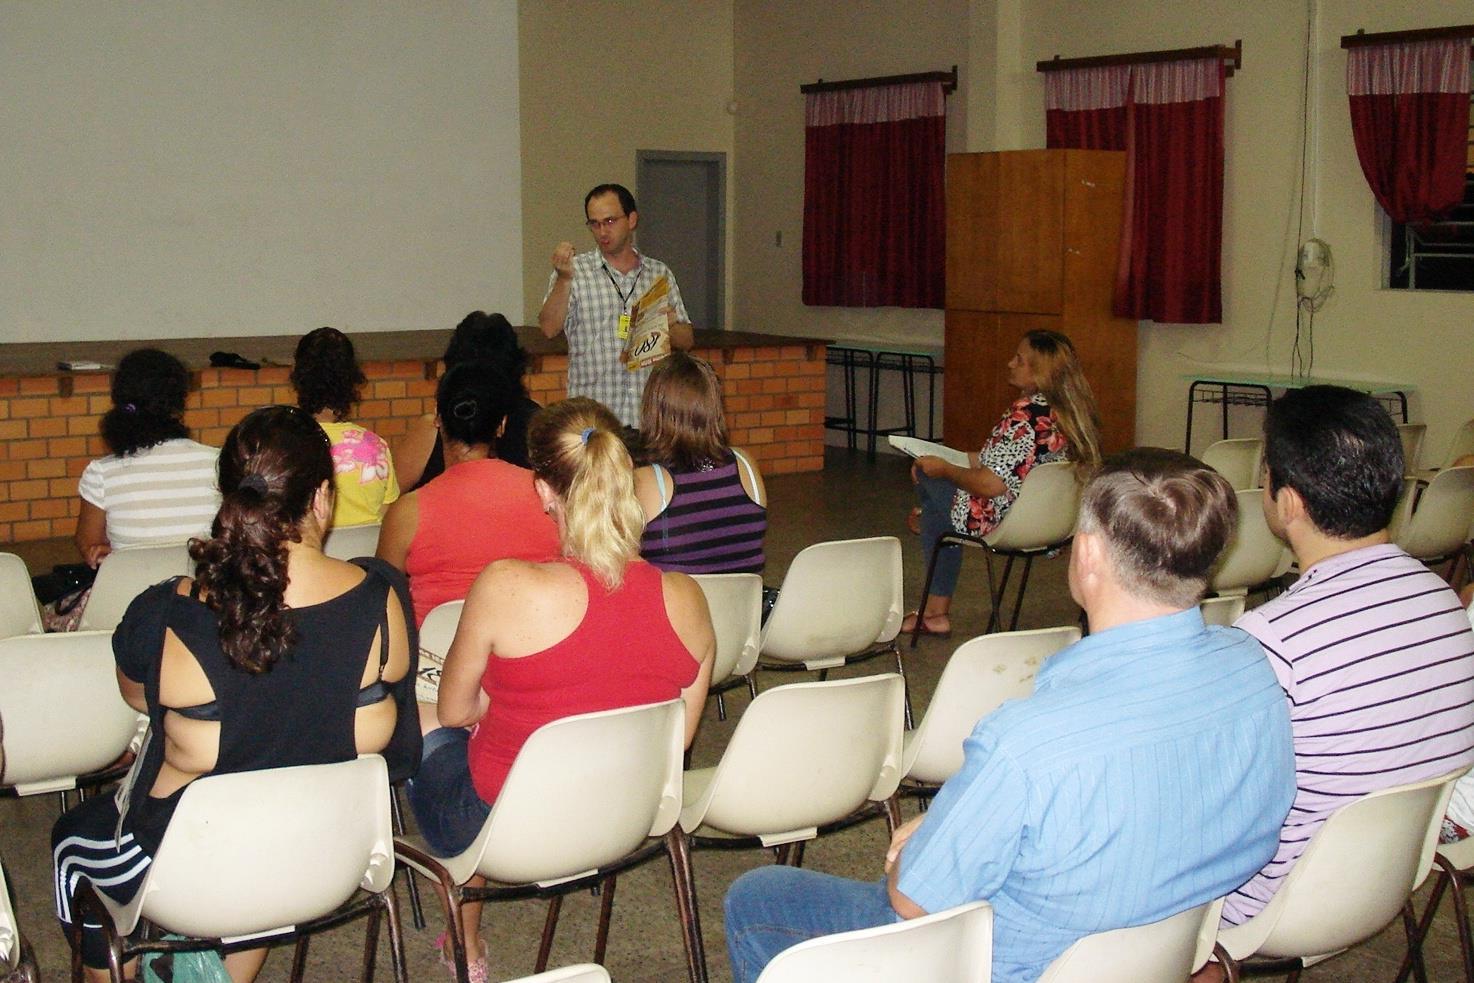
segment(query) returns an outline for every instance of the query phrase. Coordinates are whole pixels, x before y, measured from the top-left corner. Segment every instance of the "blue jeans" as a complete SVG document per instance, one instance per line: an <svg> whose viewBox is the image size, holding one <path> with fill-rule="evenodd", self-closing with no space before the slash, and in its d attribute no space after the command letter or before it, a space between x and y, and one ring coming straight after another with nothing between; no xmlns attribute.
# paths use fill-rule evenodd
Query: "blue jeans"
<svg viewBox="0 0 1474 983"><path fill-rule="evenodd" d="M477 794L470 773L468 761L469 729L441 727L424 736L421 764L415 776L407 784L408 798L419 829L432 853L442 857L455 856L469 847L485 823L491 808Z"/></svg>
<svg viewBox="0 0 1474 983"><path fill-rule="evenodd" d="M959 490L955 484L945 479L922 475L915 485L917 500L921 508L920 526L924 565L923 570L928 569L941 535L955 531L951 518L952 501ZM948 546L943 548L937 558L929 594L935 596L949 598L954 594L962 562L961 546Z"/></svg>
<svg viewBox="0 0 1474 983"><path fill-rule="evenodd" d="M749 871L735 881L725 897L725 932L734 983L753 983L770 960L786 949L811 938L894 923L899 919L889 902L885 881L861 882L799 868L775 865Z"/></svg>

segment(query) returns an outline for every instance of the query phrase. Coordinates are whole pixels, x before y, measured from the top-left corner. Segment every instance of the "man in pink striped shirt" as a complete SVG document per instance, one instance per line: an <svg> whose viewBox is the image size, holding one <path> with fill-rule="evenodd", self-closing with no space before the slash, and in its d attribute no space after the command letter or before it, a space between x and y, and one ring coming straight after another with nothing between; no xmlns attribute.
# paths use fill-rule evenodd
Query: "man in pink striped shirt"
<svg viewBox="0 0 1474 983"><path fill-rule="evenodd" d="M1290 703L1298 788L1273 861L1227 899L1224 921L1239 924L1263 909L1321 825L1336 809L1359 797L1387 787L1439 776L1474 762L1474 636L1458 598L1442 579L1389 541L1388 527L1399 496L1404 472L1400 439L1386 411L1370 396L1339 387L1313 386L1286 394L1270 406L1265 425L1267 478L1263 503L1271 528L1290 545L1304 574L1286 593L1243 616L1236 624L1259 639Z"/></svg>

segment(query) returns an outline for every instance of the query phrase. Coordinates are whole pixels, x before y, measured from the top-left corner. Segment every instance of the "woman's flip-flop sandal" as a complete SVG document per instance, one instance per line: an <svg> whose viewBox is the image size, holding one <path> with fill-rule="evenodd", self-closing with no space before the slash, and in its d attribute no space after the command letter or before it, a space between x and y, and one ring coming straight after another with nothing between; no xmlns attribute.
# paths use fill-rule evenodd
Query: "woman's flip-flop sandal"
<svg viewBox="0 0 1474 983"><path fill-rule="evenodd" d="M949 616L943 614L919 617L921 635L945 639L950 637L952 633ZM907 612L902 623L901 634L909 634L915 632L918 622L918 611ZM938 624L945 624L942 628L932 627Z"/></svg>

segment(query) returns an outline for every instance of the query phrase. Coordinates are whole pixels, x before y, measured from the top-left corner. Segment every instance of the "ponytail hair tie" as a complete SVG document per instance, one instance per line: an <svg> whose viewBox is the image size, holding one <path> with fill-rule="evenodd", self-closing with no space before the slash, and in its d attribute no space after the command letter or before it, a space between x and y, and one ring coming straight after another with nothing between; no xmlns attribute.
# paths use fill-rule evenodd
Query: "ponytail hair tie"
<svg viewBox="0 0 1474 983"><path fill-rule="evenodd" d="M592 427L587 427L581 431L581 440L584 445L587 445L591 435L594 433L596 428Z"/></svg>
<svg viewBox="0 0 1474 983"><path fill-rule="evenodd" d="M454 404L451 410L452 416L459 420L468 421L474 418L479 410L479 406L476 400L468 398L460 401Z"/></svg>
<svg viewBox="0 0 1474 983"><path fill-rule="evenodd" d="M131 402L126 403L122 404L121 408L123 412L130 414L137 414L137 406Z"/></svg>
<svg viewBox="0 0 1474 983"><path fill-rule="evenodd" d="M265 496L268 492L268 486L266 481L263 476L258 473L249 473L241 478L238 484L238 490L248 490L256 492L258 495Z"/></svg>

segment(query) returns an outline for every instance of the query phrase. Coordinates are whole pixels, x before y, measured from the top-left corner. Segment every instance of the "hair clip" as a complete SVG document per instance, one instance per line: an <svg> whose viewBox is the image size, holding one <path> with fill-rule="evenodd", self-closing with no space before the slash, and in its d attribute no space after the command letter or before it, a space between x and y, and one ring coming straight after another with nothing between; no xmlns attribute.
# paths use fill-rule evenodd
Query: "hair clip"
<svg viewBox="0 0 1474 983"><path fill-rule="evenodd" d="M131 402L121 404L122 411L129 414L133 414L137 413L137 406Z"/></svg>
<svg viewBox="0 0 1474 983"><path fill-rule="evenodd" d="M596 428L592 427L587 427L581 431L581 440L584 445L587 445L591 435L594 433Z"/></svg>

